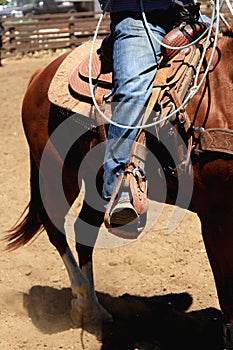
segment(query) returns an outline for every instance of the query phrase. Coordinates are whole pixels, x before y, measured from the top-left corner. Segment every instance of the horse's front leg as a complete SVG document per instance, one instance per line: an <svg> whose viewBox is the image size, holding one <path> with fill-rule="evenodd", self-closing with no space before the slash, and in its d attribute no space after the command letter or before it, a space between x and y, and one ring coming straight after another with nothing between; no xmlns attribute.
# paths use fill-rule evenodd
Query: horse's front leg
<svg viewBox="0 0 233 350"><path fill-rule="evenodd" d="M223 208L218 207L218 210L210 214L207 211L204 218L202 218L202 231L206 249L214 276L218 294L219 302L224 317L225 329L225 345L224 349L233 349L233 257L232 250L233 246L232 223L233 212L229 210L231 206L229 204L228 208L222 206Z"/></svg>
<svg viewBox="0 0 233 350"><path fill-rule="evenodd" d="M79 259L79 265L83 275L89 282L89 288L80 296L80 289L77 290L75 280L72 284L72 291L76 298L72 302L72 318L77 324L110 322L112 321L112 317L99 302L95 291L93 273L93 267L92 258L93 250L101 223L103 222L103 213L96 210L89 206L85 200L79 216L75 223L76 247Z"/></svg>

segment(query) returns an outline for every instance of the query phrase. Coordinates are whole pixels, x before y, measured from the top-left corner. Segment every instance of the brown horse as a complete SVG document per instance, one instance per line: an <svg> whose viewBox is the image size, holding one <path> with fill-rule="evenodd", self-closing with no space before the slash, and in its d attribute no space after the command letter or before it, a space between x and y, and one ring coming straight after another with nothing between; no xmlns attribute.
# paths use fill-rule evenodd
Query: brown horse
<svg viewBox="0 0 233 350"><path fill-rule="evenodd" d="M57 249L68 271L72 292L75 297L72 303L72 315L78 324L97 320L111 321L111 315L99 304L94 287L92 265L92 255L99 228L103 222L104 212L99 204L102 182L102 173L101 164L103 155L102 151L93 153L82 167L83 159L94 146L98 144L99 138L95 128L85 130L69 112L57 108L48 101L48 91L51 81L67 54L56 59L45 68L32 76L25 95L22 108L23 125L30 149L31 171L31 200L28 207L28 213L17 226L12 229L7 237L9 248L14 249L28 242L42 229L46 230L51 242ZM220 304L226 323L233 323L233 256L232 252L233 242L232 228L233 224L233 145L231 133L219 137L224 137L226 151L219 149L202 152L193 151L191 155L193 174L193 191L188 209L196 212L201 221L203 237L215 280ZM233 94L233 30L229 29L219 36L214 59L202 88L189 104L187 112L193 123L193 138L198 145L199 135L199 127L206 129L218 128L224 131L233 130ZM76 247L79 259L79 265L75 260L64 234L65 216L80 192L80 182L78 178L85 181L85 195L80 213L75 223ZM163 194L159 193L161 179L151 166L147 171L151 199L161 201ZM165 177L167 182L167 203L176 204L177 188L177 177L168 172ZM149 146L155 156L166 165L163 157L159 154L162 150L148 137ZM208 50L201 74L205 71L205 66L211 54ZM64 198L60 198L61 181ZM92 194L96 192L96 199Z"/></svg>

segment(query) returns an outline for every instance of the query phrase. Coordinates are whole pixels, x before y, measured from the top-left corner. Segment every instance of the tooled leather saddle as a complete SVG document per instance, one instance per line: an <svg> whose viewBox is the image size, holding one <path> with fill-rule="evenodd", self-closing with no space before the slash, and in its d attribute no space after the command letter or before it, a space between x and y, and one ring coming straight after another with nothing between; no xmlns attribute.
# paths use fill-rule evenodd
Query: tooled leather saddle
<svg viewBox="0 0 233 350"><path fill-rule="evenodd" d="M155 106L163 105L163 112L161 117L168 115L171 111L180 106L189 88L195 73L195 69L199 61L200 53L205 38L196 45L192 45L189 49L185 49L180 51L169 49L163 49L162 54L163 58L155 78L152 95L145 114L144 123L150 115ZM110 100L112 87L112 65L111 58L112 47L111 36L107 36L103 41L101 47L94 52L92 59L91 77L92 85L97 103L102 104L104 100ZM68 92L73 98L72 102L75 106L77 101L84 101L84 106L81 111L86 110L86 103L93 105L89 82L89 54L72 71L69 78L69 91L63 93L61 97L63 104L67 100ZM212 130L204 130L200 132L198 148L201 152L210 151L216 151L233 155L233 146L229 147L225 147L221 141L226 138L231 140L230 144L233 145L233 135L232 131L211 129ZM164 37L163 42L171 46L184 46L199 37L207 29L208 24L198 22L191 25L190 24L182 25L174 29ZM55 93L57 99L57 87L55 83L54 87ZM57 104L57 100L54 97L51 102ZM184 128L187 128L188 123L183 123ZM180 119L184 118L181 112ZM56 80L60 81L61 75ZM69 107L66 102L65 108ZM91 118L86 113L85 116ZM75 112L77 110L70 108ZM78 112L82 109L79 107Z"/></svg>
<svg viewBox="0 0 233 350"><path fill-rule="evenodd" d="M193 45L186 49L178 50L174 50L170 48L162 48L162 59L157 71L151 96L144 116L143 123L145 124L155 109L162 105L164 110L157 116L152 117L154 121L159 118L163 119L168 115L181 106L183 101L186 96L196 72L196 68L200 59L201 51L206 39L204 38L197 45ZM111 34L104 39L100 48L94 52L92 57L91 78L92 87L96 101L100 106L105 101L110 100L112 88L112 41ZM93 104L90 87L89 74L89 54L79 65L74 68L69 78L69 90L72 96L88 103ZM170 31L164 38L163 42L171 47L185 46L201 36L208 29L208 24L200 22L193 24L188 24L184 23ZM216 139L220 140L218 136L218 131L214 130L203 130L200 134L198 146L198 151L223 151L227 153L233 154L233 150L222 147L222 142L215 142ZM179 119L183 135L185 135L185 142L189 152L185 156L183 150L178 156L182 168L186 167L193 144L188 131L192 121L187 120L187 113L181 111L179 115ZM229 131L225 137L233 139L232 132ZM169 122L175 122L176 115L168 119ZM157 130L163 128L165 123L159 123Z"/></svg>
<svg viewBox="0 0 233 350"><path fill-rule="evenodd" d="M163 59L157 71L154 83L152 95L146 110L143 123L146 123L151 114L155 106L164 104L162 118L176 108L180 106L186 94L200 57L200 50L194 45L187 49L178 51L170 49L162 50ZM112 84L111 43L111 34L103 42L101 48L92 54L91 76L90 80L90 58L86 57L72 72L69 79L70 91L73 96L92 104L92 98L91 87L97 103L101 105L107 100L111 98ZM117 202L117 194L120 190L121 185L127 182L132 196L133 206L141 218L147 212L147 182L143 171L146 160L145 131L140 130L137 140L132 148L129 164L124 173L119 176L116 186L105 215L105 223L108 228L111 212ZM197 23L193 25L187 24L174 29L164 38L164 42L168 45L173 46L184 46L197 38L207 29L207 25L203 23ZM186 162L186 157L183 150L179 156L180 162Z"/></svg>
<svg viewBox="0 0 233 350"><path fill-rule="evenodd" d="M112 39L110 34L103 41L100 49L94 52L92 56L91 76L92 86L97 103L101 104L104 100L108 99L111 94L112 86L112 68L111 59L112 49L111 51ZM70 91L80 99L92 103L92 98L90 87L89 77L90 75L89 68L90 57L88 56L77 66L74 69L71 74L69 79ZM163 40L164 43L171 46L184 46L199 37L207 28L206 23L197 23L192 25L188 24L177 27L166 35ZM167 80L162 82L167 85L167 84L171 85L173 79L181 66L187 64L189 58L189 64L193 64L190 60L190 56L193 58L193 54L189 55L190 50L182 51L180 54L177 50L167 49L162 49L163 62L170 62L170 70L165 70L168 73ZM162 83L157 83L161 79L161 74L157 74L155 80L154 86ZM179 54L179 55L174 61L174 57ZM162 63L160 72L164 66ZM178 79L182 76L180 73Z"/></svg>
<svg viewBox="0 0 233 350"><path fill-rule="evenodd" d="M163 109L162 113L153 117L153 121L159 118L163 118L174 111L176 108L180 107L186 95L195 74L195 71L200 58L201 50L197 45L191 45L188 49L176 50L166 48L162 50L162 60L158 68L155 79L151 97L146 110L142 124L145 124L155 109L162 105ZM112 44L112 39L110 34L103 42L99 50L95 51L92 57L91 76L90 80L89 56L84 59L78 66L74 68L70 76L69 81L70 91L73 96L92 104L92 95L90 87L92 88L97 104L102 105L104 101L111 99L112 83L112 66L111 62ZM177 47L186 45L193 41L206 31L208 24L196 22L195 24L182 24L171 31L164 37L163 42L169 46ZM178 156L180 162L185 164L190 155L184 155L184 150ZM191 123L181 123L184 131L189 128ZM190 140L185 140L187 146L190 150L192 145ZM186 119L181 112L180 119ZM173 122L171 117L168 122Z"/></svg>

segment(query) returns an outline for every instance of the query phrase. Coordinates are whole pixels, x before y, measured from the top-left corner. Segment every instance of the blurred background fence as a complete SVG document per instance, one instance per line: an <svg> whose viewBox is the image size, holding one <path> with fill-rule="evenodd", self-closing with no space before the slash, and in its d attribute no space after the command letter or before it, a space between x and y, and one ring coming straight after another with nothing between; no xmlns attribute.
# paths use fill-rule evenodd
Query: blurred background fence
<svg viewBox="0 0 233 350"><path fill-rule="evenodd" d="M35 16L28 16L22 19L12 18L7 18L6 22L4 22L4 33L2 42L1 57L4 58L21 54L45 50L54 50L64 48L73 48L79 45L84 41L92 38L95 31L98 20L98 13L92 12L76 12L74 13L41 15ZM105 17L102 22L98 33L98 37L104 37L109 31L109 19Z"/></svg>
<svg viewBox="0 0 233 350"><path fill-rule="evenodd" d="M71 49L79 45L83 42L92 38L95 31L99 16L99 12L78 12L55 14L27 16L20 18L8 18L4 20L4 33L2 43L2 47L0 47L0 58L4 58L22 54L32 53L44 50ZM103 37L109 33L109 18L105 17L102 22L98 34L99 38ZM222 10L223 16L229 24L233 23L231 15L227 7ZM204 4L206 5L202 5L202 13L208 16L210 15L212 10L211 6ZM224 28L224 23L221 21L221 27Z"/></svg>

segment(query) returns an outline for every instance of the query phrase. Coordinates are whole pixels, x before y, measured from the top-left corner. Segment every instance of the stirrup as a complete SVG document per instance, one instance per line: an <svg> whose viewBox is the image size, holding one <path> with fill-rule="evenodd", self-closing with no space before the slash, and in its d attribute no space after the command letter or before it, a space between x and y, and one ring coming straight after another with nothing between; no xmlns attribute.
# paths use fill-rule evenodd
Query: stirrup
<svg viewBox="0 0 233 350"><path fill-rule="evenodd" d="M112 209L110 213L110 226L112 227L123 226L131 224L137 225L139 222L139 216L134 207L131 203L130 200L123 200L118 202L117 202L115 206Z"/></svg>
<svg viewBox="0 0 233 350"><path fill-rule="evenodd" d="M116 185L106 211L104 219L105 225L111 233L124 238L131 238L129 239L137 238L144 228L146 220L145 219L148 208L147 193L147 181L144 173L142 169L138 168L131 162L127 168L126 168L124 173L120 174L117 180ZM122 191L128 191L132 199L125 200L121 200L118 196Z"/></svg>
<svg viewBox="0 0 233 350"><path fill-rule="evenodd" d="M109 215L110 219L108 231L118 237L126 239L136 239L142 231L142 229L140 229L141 223L140 217L136 211L130 200L123 200L116 203L116 204L112 209Z"/></svg>

